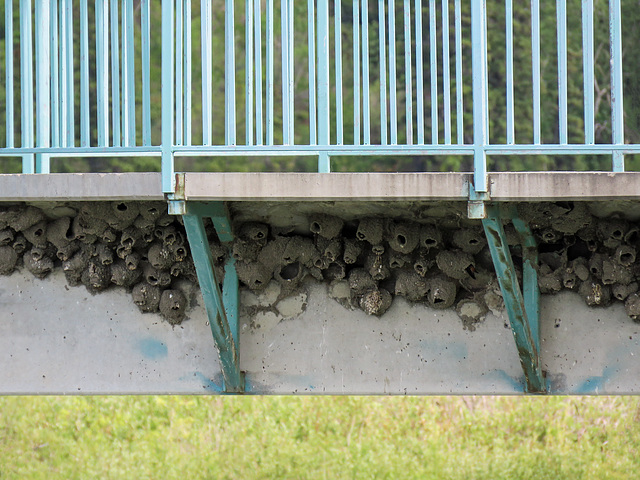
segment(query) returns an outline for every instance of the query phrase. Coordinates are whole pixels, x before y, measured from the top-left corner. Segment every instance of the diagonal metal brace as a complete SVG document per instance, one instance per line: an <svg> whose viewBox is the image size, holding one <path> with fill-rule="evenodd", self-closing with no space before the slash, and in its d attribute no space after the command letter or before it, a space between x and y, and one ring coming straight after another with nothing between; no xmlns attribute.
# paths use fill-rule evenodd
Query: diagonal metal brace
<svg viewBox="0 0 640 480"><path fill-rule="evenodd" d="M211 218L221 242L227 243L233 240L231 227L226 210L222 202L201 203L197 202L186 202L186 210L183 219L211 330L218 352L221 364L225 391L229 393L243 393L245 387L244 374L240 371L238 325L238 279L233 258L229 257L225 265L225 274L222 292L215 274L213 261L204 225L203 218Z"/></svg>
<svg viewBox="0 0 640 480"><path fill-rule="evenodd" d="M502 211L496 206L487 206L487 217L482 221L500 286L526 381L526 392L531 393L546 393L546 385L541 366L539 354L539 293L535 268L537 264L537 246L529 228L517 215L514 209ZM511 219L519 235L523 250L523 273L524 293L521 291L503 227L503 219Z"/></svg>

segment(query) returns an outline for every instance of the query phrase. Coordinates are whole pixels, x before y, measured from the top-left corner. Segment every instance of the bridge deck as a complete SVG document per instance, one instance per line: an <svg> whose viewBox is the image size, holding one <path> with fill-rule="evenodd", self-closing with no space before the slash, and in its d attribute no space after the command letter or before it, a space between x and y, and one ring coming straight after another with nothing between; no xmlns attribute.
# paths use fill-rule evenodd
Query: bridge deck
<svg viewBox="0 0 640 480"><path fill-rule="evenodd" d="M196 201L282 201L286 200L311 201L350 200L354 201L443 200L455 200L466 201L469 197L469 184L472 180L471 173L278 173L186 173L177 175L183 178L185 199ZM163 200L160 173L115 173L105 174L94 173L90 174L56 174L38 175L22 174L0 175L0 202L18 201L107 200L123 199L142 200ZM640 198L640 172L512 172L489 174L490 199L497 202L507 201L612 200L631 200Z"/></svg>

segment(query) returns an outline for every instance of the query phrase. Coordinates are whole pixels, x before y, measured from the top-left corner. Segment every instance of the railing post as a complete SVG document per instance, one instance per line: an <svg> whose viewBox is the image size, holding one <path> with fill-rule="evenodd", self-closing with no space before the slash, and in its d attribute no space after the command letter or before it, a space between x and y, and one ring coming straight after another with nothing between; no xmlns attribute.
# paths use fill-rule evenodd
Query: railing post
<svg viewBox="0 0 640 480"><path fill-rule="evenodd" d="M20 0L20 53L21 83L21 145L24 149L33 147L33 90L32 53L31 8L31 0ZM34 154L26 154L22 156L22 173L35 173Z"/></svg>
<svg viewBox="0 0 640 480"><path fill-rule="evenodd" d="M50 49L50 9L48 0L37 0L35 11L36 21L35 31L36 35L36 123L36 147L50 147L50 131L51 109L50 84L51 80L50 71L51 54ZM49 173L49 155L40 153L35 156L35 173Z"/></svg>
<svg viewBox="0 0 640 480"><path fill-rule="evenodd" d="M235 83L235 55L234 0L225 0L225 145L236 145L236 106Z"/></svg>
<svg viewBox="0 0 640 480"><path fill-rule="evenodd" d="M97 2L95 12L96 34L96 81L97 123L97 138L98 146L103 147L109 146L109 67L108 56L109 58L109 47L108 49L109 37L108 10L104 2ZM130 47L123 45L123 68L126 64L125 53ZM71 81L73 77L71 73L66 81ZM123 101L127 95L123 92ZM73 102L73 98L69 98L69 102ZM123 109L126 108L126 102L124 102ZM127 74L123 69L123 76ZM125 112L122 119L126 118ZM123 10L123 18L126 16ZM128 145L126 139L124 144Z"/></svg>
<svg viewBox="0 0 640 480"><path fill-rule="evenodd" d="M6 148L14 148L14 136L15 132L14 127L14 60L13 23L13 2L5 2L5 60L6 64L5 69L5 89L6 111Z"/></svg>
<svg viewBox="0 0 640 480"><path fill-rule="evenodd" d="M476 193L487 193L486 155L485 147L487 143L488 119L487 97L486 28L486 0L472 0L471 6L472 34L472 48L473 108L474 154L474 187Z"/></svg>
<svg viewBox="0 0 640 480"><path fill-rule="evenodd" d="M318 79L317 84L318 92L317 109L318 119L317 123L318 127L318 145L323 146L328 146L330 142L330 138L329 81L329 8L328 0L318 0L317 7L317 44L318 66L317 71ZM327 152L320 152L318 163L318 171L322 173L326 173L330 172L330 160Z"/></svg>
<svg viewBox="0 0 640 480"><path fill-rule="evenodd" d="M615 146L624 144L623 78L622 65L622 56L621 7L620 0L610 0L609 4L610 12L609 16L610 22L610 47L611 69L611 100L612 122L612 142ZM625 168L624 161L624 154L620 151L613 151L613 157L612 168L614 172L623 172Z"/></svg>
<svg viewBox="0 0 640 480"><path fill-rule="evenodd" d="M162 0L162 117L162 185L164 193L173 193L175 189L174 160L173 155L174 103L174 0Z"/></svg>

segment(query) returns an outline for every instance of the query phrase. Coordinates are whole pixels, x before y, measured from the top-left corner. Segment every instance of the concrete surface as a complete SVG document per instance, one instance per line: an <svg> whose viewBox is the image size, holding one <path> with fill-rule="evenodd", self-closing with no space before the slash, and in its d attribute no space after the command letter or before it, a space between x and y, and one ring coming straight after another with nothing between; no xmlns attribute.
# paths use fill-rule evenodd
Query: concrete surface
<svg viewBox="0 0 640 480"><path fill-rule="evenodd" d="M503 318L491 315L473 331L465 330L454 311L437 311L397 299L383 318L367 316L363 311L348 310L327 296L325 285L308 285L307 294L282 305L283 312L245 314L241 316L241 368L247 372L247 393L384 394L522 394L523 379L511 332ZM41 281L22 271L0 279L0 394L177 393L219 393L221 385L219 365L203 309L199 306L190 312L190 319L174 329L157 315L137 313L125 291L116 289L93 297L82 287L68 287L60 271ZM542 296L542 360L554 393L636 393L640 391L639 341L640 326L627 318L621 305L602 309L587 309L579 295L566 292L556 296ZM244 294L243 307L257 304Z"/></svg>
<svg viewBox="0 0 640 480"><path fill-rule="evenodd" d="M328 174L310 173L185 173L185 194L188 200L211 201L217 200L236 201L270 200L315 201L350 200L357 201L466 200L468 196L468 185L471 179L471 173L332 173ZM90 173L92 174L0 175L0 201L81 200L157 200L163 198L160 173ZM609 172L511 172L513 173L489 173L490 194L493 201L521 201L637 199L640 191L640 172L613 173Z"/></svg>
<svg viewBox="0 0 640 480"><path fill-rule="evenodd" d="M83 173L77 174L65 173L63 174L0 174L0 201L4 202L23 201L39 201L48 200L55 201L132 200L164 200L162 190L160 173Z"/></svg>

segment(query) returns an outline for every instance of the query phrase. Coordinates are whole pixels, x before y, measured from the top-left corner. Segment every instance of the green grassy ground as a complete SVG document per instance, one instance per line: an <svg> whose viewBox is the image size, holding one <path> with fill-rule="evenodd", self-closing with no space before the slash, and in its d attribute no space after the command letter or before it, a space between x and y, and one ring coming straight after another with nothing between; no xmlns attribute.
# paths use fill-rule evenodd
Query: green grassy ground
<svg viewBox="0 0 640 480"><path fill-rule="evenodd" d="M538 398L474 397L178 397L0 397L0 479L57 478L249 479L254 478L336 479L344 478L487 479L611 479L638 478L640 472L640 399L633 397Z"/></svg>

